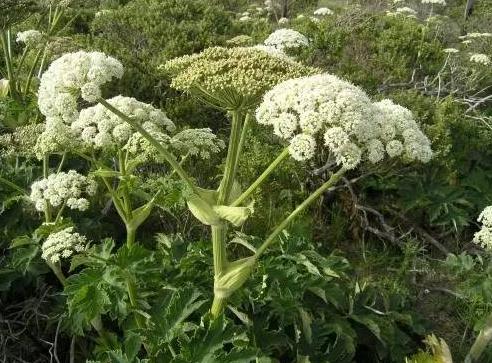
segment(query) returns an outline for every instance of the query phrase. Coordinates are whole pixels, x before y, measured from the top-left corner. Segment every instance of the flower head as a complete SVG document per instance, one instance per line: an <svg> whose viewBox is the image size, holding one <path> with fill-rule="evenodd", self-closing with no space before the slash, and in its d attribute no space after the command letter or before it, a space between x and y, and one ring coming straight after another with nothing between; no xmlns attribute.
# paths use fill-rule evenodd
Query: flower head
<svg viewBox="0 0 492 363"><path fill-rule="evenodd" d="M449 54L454 54L459 52L459 50L455 48L447 48L443 49L443 52Z"/></svg>
<svg viewBox="0 0 492 363"><path fill-rule="evenodd" d="M79 117L71 124L71 129L82 141L86 146L94 150L100 150L111 154L118 150L125 149L136 155L149 157L149 154L156 155L156 151L139 133L134 131L131 126L101 104L84 109L80 112ZM168 118L164 112L149 105L129 97L117 96L107 100L107 102L138 122L149 132L161 142L167 144L169 140L168 134L174 132L175 126L173 122Z"/></svg>
<svg viewBox="0 0 492 363"><path fill-rule="evenodd" d="M270 34L264 42L265 45L267 46L276 48L282 51L289 48L297 48L307 46L309 43L308 39L302 34L294 30L285 28L283 29L279 29Z"/></svg>
<svg viewBox="0 0 492 363"><path fill-rule="evenodd" d="M474 53L476 54L471 54L470 59L470 61L476 63L484 65L488 65L491 64L491 60L489 56L485 54L484 54Z"/></svg>
<svg viewBox="0 0 492 363"><path fill-rule="evenodd" d="M42 33L36 30L29 30L17 33L17 37L16 40L18 43L24 43L26 46L33 47L40 43L43 37Z"/></svg>
<svg viewBox="0 0 492 363"><path fill-rule="evenodd" d="M481 213L478 218L477 221L482 223L482 227L480 231L476 232L474 236L473 242L480 245L485 249L492 250L492 206L487 206Z"/></svg>
<svg viewBox="0 0 492 363"><path fill-rule="evenodd" d="M313 14L316 16L323 16L332 15L333 13L334 12L330 9L325 7L321 7L321 8L316 9Z"/></svg>
<svg viewBox="0 0 492 363"><path fill-rule="evenodd" d="M173 78L171 85L176 89L187 91L214 106L227 109L247 109L255 106L266 91L283 80L304 75L314 71L310 68L270 55L264 51L248 47L225 48L215 47L206 49L200 53L177 58L165 63L164 68Z"/></svg>
<svg viewBox="0 0 492 363"><path fill-rule="evenodd" d="M91 178L80 174L73 170L52 174L44 179L37 181L32 184L30 198L38 211L44 211L48 203L51 207L60 207L64 205L71 209L83 211L88 209L89 205L89 201L86 197L95 195L97 188L97 183Z"/></svg>
<svg viewBox="0 0 492 363"><path fill-rule="evenodd" d="M123 73L123 67L119 61L100 52L90 52L81 51L74 53L69 53L62 56L53 62L42 76L39 90L38 101L40 111L46 117L48 122L54 119L58 119L70 125L78 116L77 104L79 96L89 102L94 102L100 95L100 87L114 78L121 78Z"/></svg>
<svg viewBox="0 0 492 363"><path fill-rule="evenodd" d="M86 237L79 234L80 233L73 232L73 227L68 227L58 232L50 234L43 243L41 248L42 250L42 258L52 263L57 263L63 258L69 258L75 253L84 251L86 249L87 241Z"/></svg>
<svg viewBox="0 0 492 363"><path fill-rule="evenodd" d="M189 155L193 156L197 156L203 159L209 159L211 154L214 154L219 152L225 148L225 143L214 134L213 134L211 129L207 128L200 129L186 129L173 136L170 141L171 146L183 156Z"/></svg>
<svg viewBox="0 0 492 363"><path fill-rule="evenodd" d="M424 4L433 4L445 6L446 5L446 1L444 0L421 0L421 3Z"/></svg>
<svg viewBox="0 0 492 363"><path fill-rule="evenodd" d="M313 157L318 143L323 144L329 149L336 162L348 169L355 168L364 158L373 163L379 163L387 154L392 157L400 155L406 147L405 155L407 159L415 159L426 162L431 157L430 143L414 121L410 111L389 101L373 104L366 94L359 88L328 73L289 80L282 82L266 93L256 112L256 116L259 123L272 126L276 135L290 142L289 150L293 158L300 161L307 160ZM397 150L400 142L402 150Z"/></svg>

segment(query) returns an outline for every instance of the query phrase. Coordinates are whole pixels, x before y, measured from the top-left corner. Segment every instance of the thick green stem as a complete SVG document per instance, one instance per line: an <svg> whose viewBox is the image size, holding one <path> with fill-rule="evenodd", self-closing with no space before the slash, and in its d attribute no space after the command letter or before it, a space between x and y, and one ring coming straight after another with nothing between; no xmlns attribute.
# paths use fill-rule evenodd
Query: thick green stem
<svg viewBox="0 0 492 363"><path fill-rule="evenodd" d="M127 246L131 246L135 242L136 236L136 229L132 227L128 224L126 224L127 238L126 240Z"/></svg>
<svg viewBox="0 0 492 363"><path fill-rule="evenodd" d="M215 296L214 297L211 309L210 311L213 318L214 317L215 318L221 315L226 305L226 299Z"/></svg>
<svg viewBox="0 0 492 363"><path fill-rule="evenodd" d="M47 261L47 264L54 273L62 285L65 286L66 280L66 278L61 270L60 266L49 261Z"/></svg>
<svg viewBox="0 0 492 363"><path fill-rule="evenodd" d="M234 182L241 145L241 136L242 120L243 114L238 111L232 111L232 119L231 132L223 177L219 188L219 192L217 200L217 204L227 204ZM216 280L221 277L228 263L226 248L227 224L217 226L211 226L212 241L213 249L214 273L214 279ZM216 317L221 314L226 303L226 299L215 296L211 310L212 316Z"/></svg>
<svg viewBox="0 0 492 363"><path fill-rule="evenodd" d="M243 124L240 138L236 157L235 165L238 166L240 157L241 156L245 141L250 127L251 122L251 114L248 112L245 117L244 122Z"/></svg>
<svg viewBox="0 0 492 363"><path fill-rule="evenodd" d="M219 189L217 204L220 205L228 203L229 196L233 186L237 167L237 161L239 157L238 153L241 135L242 121L242 114L238 111L232 111L232 119L231 132L226 160L224 174Z"/></svg>
<svg viewBox="0 0 492 363"><path fill-rule="evenodd" d="M45 154L43 157L43 176L45 179L48 178L49 174L49 154ZM51 206L48 201L47 203L46 201L45 212L45 219L46 223L50 223L52 218L52 215Z"/></svg>
<svg viewBox="0 0 492 363"><path fill-rule="evenodd" d="M329 188L336 184L344 174L346 171L346 169L342 168L340 170L332 175L329 180L322 185L315 191L305 200L287 217L281 222L267 238L261 246L257 250L255 255L258 259L268 247L275 241L278 236L292 221L294 219L310 205L316 200Z"/></svg>
<svg viewBox="0 0 492 363"><path fill-rule="evenodd" d="M171 166L176 172L187 184L195 194L200 195L200 194L196 186L188 175L181 166L174 156L168 151L166 147L161 144L151 135L136 121L129 117L102 98L99 98L98 101L100 103L123 120L129 124L135 129L148 141L149 141Z"/></svg>
<svg viewBox="0 0 492 363"><path fill-rule="evenodd" d="M225 245L226 235L227 230L225 226L211 226L212 241L213 251L214 273L215 278L217 278L222 274L227 263L226 244Z"/></svg>
<svg viewBox="0 0 492 363"><path fill-rule="evenodd" d="M289 154L288 148L285 148L277 157L257 179L230 205L234 207L240 206L242 202L244 202L267 178L277 167Z"/></svg>
<svg viewBox="0 0 492 363"><path fill-rule="evenodd" d="M8 30L2 30L1 33L1 38L2 46L4 53L4 58L7 71L7 76L9 80L9 87L13 98L16 98L17 94L16 89L16 82L14 73L12 63L10 48L10 34Z"/></svg>

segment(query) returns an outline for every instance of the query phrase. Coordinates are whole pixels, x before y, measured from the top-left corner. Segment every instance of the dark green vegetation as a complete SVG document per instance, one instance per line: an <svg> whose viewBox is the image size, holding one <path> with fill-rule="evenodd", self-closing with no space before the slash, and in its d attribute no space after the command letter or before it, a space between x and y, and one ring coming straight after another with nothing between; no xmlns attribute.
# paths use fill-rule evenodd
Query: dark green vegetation
<svg viewBox="0 0 492 363"><path fill-rule="evenodd" d="M429 7L410 0L399 4L419 10L418 18L385 15L398 6L382 1L273 1L273 12L255 10L265 4L246 0L185 0L75 1L62 12L58 21L49 1L0 1L2 37L11 37L11 58L0 60L0 78L10 79L8 68L13 68L18 87L5 91L0 83L0 355L5 362L231 362L334 362L433 362L448 362L438 357L441 342L422 343L430 333L446 341L456 362L462 362L492 313L492 259L490 253L472 242L481 210L492 203L492 67L470 63L468 53L483 53L492 58L492 38L483 38L463 46L461 35L492 30L492 5L485 0L476 0L473 13L465 22L463 1L449 0L447 6L434 6L439 17L428 20ZM230 39L246 34L251 45L261 43L277 26L278 18L289 17L289 27L307 35L311 45L293 53L300 62L344 78L366 90L373 99L389 98L411 110L430 139L436 156L426 165L386 164L349 173L337 188L328 192L281 235L281 242L267 251L242 289L232 295L223 315L213 320L208 312L213 298L211 235L186 209L187 186L172 175L167 164L148 163L138 167L125 186L139 191L131 195L137 206L146 203L159 191L153 210L137 233L138 244L125 246L125 228L102 187L85 213L67 213L60 225L41 225L44 220L28 199L30 185L43 176L43 168L32 152L39 129L30 130L32 137L17 136L25 126L44 122L37 108L37 73L62 54L80 49L99 50L120 60L126 68L123 78L106 86L104 94L131 96L160 108L179 126L208 127L226 141L230 123L225 114L171 88L160 65L174 57L195 53L211 46L231 46ZM229 253L237 258L249 255L275 225L322 183L322 176L312 171L315 165L323 165L327 155L319 155L311 165L286 161L255 193L254 215L229 240ZM93 243L90 250L61 266L68 278L64 287L41 258L41 244L49 234L74 224ZM241 184L253 182L282 149L277 139L261 125L254 124L248 133L241 162ZM215 186L225 161L225 153L212 156L213 162L197 161L186 166L201 185ZM16 32L35 28L51 36L46 51L23 54L23 47L14 41ZM86 172L89 167L83 159L70 154L62 159L66 168ZM316 22L308 19L321 4L336 12ZM492 362L492 347L483 352L480 362ZM48 166L56 170L63 156L53 156ZM457 56L443 51L450 47L461 49ZM239 21L247 10L252 20Z"/></svg>

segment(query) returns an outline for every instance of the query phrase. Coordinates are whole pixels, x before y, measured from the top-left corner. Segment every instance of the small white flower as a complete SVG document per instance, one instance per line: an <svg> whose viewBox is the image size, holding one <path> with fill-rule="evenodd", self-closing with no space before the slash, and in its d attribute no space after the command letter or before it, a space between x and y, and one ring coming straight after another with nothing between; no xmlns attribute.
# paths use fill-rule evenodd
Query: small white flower
<svg viewBox="0 0 492 363"><path fill-rule="evenodd" d="M204 128L200 129L187 129L180 132L171 138L170 143L173 148L180 154L184 156L188 155L197 156L203 159L209 159L211 155L218 153L225 148L225 143L214 134L210 128Z"/></svg>
<svg viewBox="0 0 492 363"><path fill-rule="evenodd" d="M445 6L446 5L446 1L444 0L421 0L421 3L424 4L432 4L441 5Z"/></svg>
<svg viewBox="0 0 492 363"><path fill-rule="evenodd" d="M484 65L488 65L491 64L491 60L489 56L485 54L484 54L474 53L476 54L471 54L470 59L470 61L476 63Z"/></svg>
<svg viewBox="0 0 492 363"><path fill-rule="evenodd" d="M60 120L67 124L71 124L78 116L78 99L81 95L86 100L91 102L99 97L100 93L99 88L113 78L121 78L123 74L123 67L119 61L100 52L92 52L79 51L79 52L66 54L55 60L42 75L38 95L38 105L41 112L48 120Z"/></svg>
<svg viewBox="0 0 492 363"><path fill-rule="evenodd" d="M311 159L314 155L316 146L316 142L313 136L305 134L299 134L294 136L291 141L289 146L289 150L290 154L295 160L300 161L305 161Z"/></svg>
<svg viewBox="0 0 492 363"><path fill-rule="evenodd" d="M17 36L16 41L19 43L24 43L26 46L33 47L40 43L41 42L43 38L43 34L40 32L36 30L29 30L17 33Z"/></svg>
<svg viewBox="0 0 492 363"><path fill-rule="evenodd" d="M443 49L443 52L449 54L454 54L459 52L459 50L455 48L447 48Z"/></svg>
<svg viewBox="0 0 492 363"><path fill-rule="evenodd" d="M492 250L492 206L487 206L481 213L478 218L477 221L482 223L482 227L480 231L476 232L474 236L473 242L479 245L488 250Z"/></svg>
<svg viewBox="0 0 492 363"><path fill-rule="evenodd" d="M278 24L283 25L287 24L289 23L289 19L284 17L283 17L278 20Z"/></svg>
<svg viewBox="0 0 492 363"><path fill-rule="evenodd" d="M61 258L69 258L75 253L85 250L87 243L86 237L79 234L80 233L73 232L73 227L68 227L58 232L50 234L41 246L42 254L42 258L53 263L59 262Z"/></svg>
<svg viewBox="0 0 492 363"><path fill-rule="evenodd" d="M325 7L322 7L315 10L313 14L316 16L323 16L332 15L333 13L334 12L330 9Z"/></svg>
<svg viewBox="0 0 492 363"><path fill-rule="evenodd" d="M309 40L302 34L294 30L290 29L283 28L277 30L270 34L264 42L265 46L273 47L277 49L282 51L289 48L297 48L304 47L309 45Z"/></svg>
<svg viewBox="0 0 492 363"><path fill-rule="evenodd" d="M253 19L249 16L241 16L239 19L240 22L248 22L252 20Z"/></svg>
<svg viewBox="0 0 492 363"><path fill-rule="evenodd" d="M54 207L61 207L64 205L71 209L83 211L88 209L89 203L86 197L95 195L97 184L92 178L80 174L73 170L50 175L46 178L35 182L31 185L31 191L30 198L38 211L44 211L48 204Z"/></svg>

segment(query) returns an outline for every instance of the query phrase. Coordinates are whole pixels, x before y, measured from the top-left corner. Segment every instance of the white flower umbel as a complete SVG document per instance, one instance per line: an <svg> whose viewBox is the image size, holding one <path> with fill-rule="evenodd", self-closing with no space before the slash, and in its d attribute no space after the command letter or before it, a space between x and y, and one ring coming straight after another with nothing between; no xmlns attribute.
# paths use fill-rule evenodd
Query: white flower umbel
<svg viewBox="0 0 492 363"><path fill-rule="evenodd" d="M37 139L37 141L34 150L37 158L41 160L45 154L59 153L76 150L80 151L81 144L75 132L67 125L58 119L54 118L55 119L48 119L44 125L44 129Z"/></svg>
<svg viewBox="0 0 492 363"><path fill-rule="evenodd" d="M396 9L396 13L399 14L407 16L415 16L419 13L413 9L409 7L401 7Z"/></svg>
<svg viewBox="0 0 492 363"><path fill-rule="evenodd" d="M298 48L307 46L309 43L308 39L302 34L294 30L290 29L278 29L269 35L264 42L265 46L273 47L283 51L284 50L290 48Z"/></svg>
<svg viewBox="0 0 492 363"><path fill-rule="evenodd" d="M480 231L476 232L474 236L473 242L479 245L488 250L492 250L492 206L488 206L482 211L477 220L477 221L482 223L482 227Z"/></svg>
<svg viewBox="0 0 492 363"><path fill-rule="evenodd" d="M80 233L73 232L73 227L69 227L58 232L50 234L41 246L42 254L42 258L52 263L57 263L63 258L68 258L75 254L83 251L86 249L87 241L86 237L79 234Z"/></svg>
<svg viewBox="0 0 492 363"><path fill-rule="evenodd" d="M52 174L44 179L37 181L32 184L30 198L38 211L44 211L48 202L50 206L59 207L66 206L71 209L83 211L88 209L89 203L87 197L95 195L97 188L97 183L91 178L80 174L73 170Z"/></svg>
<svg viewBox="0 0 492 363"><path fill-rule="evenodd" d="M187 129L180 132L171 138L170 143L173 148L180 154L184 156L188 155L197 156L203 159L209 159L211 154L217 153L221 151L225 148L225 143L214 134L213 134L211 129L207 128L203 128L201 129Z"/></svg>
<svg viewBox="0 0 492 363"><path fill-rule="evenodd" d="M446 1L444 0L421 0L421 3L424 4L440 5L444 6L446 5Z"/></svg>
<svg viewBox="0 0 492 363"><path fill-rule="evenodd" d="M390 100L386 99L374 104L377 110L377 118L381 128L381 140L386 143L386 151L390 157L403 156L404 159L409 161L416 160L425 163L431 160L432 154L430 141L425 134L421 131L410 110L402 106L395 104Z"/></svg>
<svg viewBox="0 0 492 363"><path fill-rule="evenodd" d="M53 119L60 119L65 123L70 124L75 121L78 115L77 104L80 97L89 102L94 102L100 95L100 87L104 84L110 81L113 77L117 78L121 78L123 74L123 66L119 61L100 52L92 52L79 51L79 52L66 54L57 59L53 62L42 76L38 96L38 103L40 111L47 118L47 122Z"/></svg>
<svg viewBox="0 0 492 363"><path fill-rule="evenodd" d="M455 48L447 48L443 49L443 52L449 54L454 54L459 52L459 50Z"/></svg>
<svg viewBox="0 0 492 363"><path fill-rule="evenodd" d="M491 60L489 56L485 54L476 53L470 55L470 61L476 63L484 65L488 65L491 64Z"/></svg>
<svg viewBox="0 0 492 363"><path fill-rule="evenodd" d="M313 157L317 143L323 144L330 150L337 163L348 169L355 168L362 159L367 160L372 163L377 163L384 159L386 152L391 158L404 154L405 159L427 162L432 154L429 140L420 130L410 111L387 100L374 104L360 88L329 74L323 74L289 80L281 83L265 94L263 101L257 110L256 116L259 123L273 126L274 133L281 138L289 141L290 145L289 150L292 157L300 161L307 160Z"/></svg>
<svg viewBox="0 0 492 363"><path fill-rule="evenodd" d="M324 7L322 7L317 9L312 13L316 16L324 16L333 15L333 11L331 9Z"/></svg>
<svg viewBox="0 0 492 363"><path fill-rule="evenodd" d="M100 150L112 154L119 150L126 149L136 154L142 153L142 145L147 152L154 149L143 138L139 133L134 131L130 125L101 104L84 109L80 113L78 118L72 123L71 128L88 148L95 150ZM159 109L130 97L118 96L107 100L107 102L141 124L146 130L150 132L162 142L167 144L169 139L168 133L174 132L175 126L173 122ZM155 150L151 153L155 154Z"/></svg>
<svg viewBox="0 0 492 363"><path fill-rule="evenodd" d="M289 23L289 19L285 17L283 17L278 20L278 24L283 25L285 25Z"/></svg>
<svg viewBox="0 0 492 363"><path fill-rule="evenodd" d="M26 46L33 47L37 45L42 41L43 37L42 33L36 30L28 30L21 32L17 33L17 36L16 41L19 43L24 43Z"/></svg>

